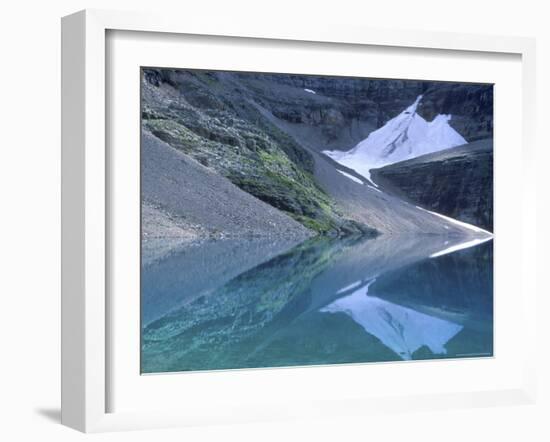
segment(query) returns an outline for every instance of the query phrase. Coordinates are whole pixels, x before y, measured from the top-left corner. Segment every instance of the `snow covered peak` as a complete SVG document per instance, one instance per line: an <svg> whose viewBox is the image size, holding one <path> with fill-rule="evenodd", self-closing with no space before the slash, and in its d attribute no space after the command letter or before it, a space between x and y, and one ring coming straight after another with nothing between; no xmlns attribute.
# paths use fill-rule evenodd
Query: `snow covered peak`
<svg viewBox="0 0 550 442"><path fill-rule="evenodd" d="M349 151L324 151L324 153L343 165L352 169L370 180L370 169L414 158L418 156L465 144L468 142L448 124L452 116L439 114L429 123L416 112L422 98L421 94L414 102L398 115L390 120L382 127L374 131L366 138Z"/></svg>
<svg viewBox="0 0 550 442"><path fill-rule="evenodd" d="M404 112L405 114L410 113L408 114L412 114L416 113L416 111L423 97L422 95L419 95L413 104L407 108Z"/></svg>

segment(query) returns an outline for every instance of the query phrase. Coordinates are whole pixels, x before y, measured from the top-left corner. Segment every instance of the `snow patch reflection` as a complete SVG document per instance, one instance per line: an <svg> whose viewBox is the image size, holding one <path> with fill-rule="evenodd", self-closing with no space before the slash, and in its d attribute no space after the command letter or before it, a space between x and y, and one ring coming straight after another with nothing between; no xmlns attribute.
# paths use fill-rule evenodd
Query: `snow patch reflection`
<svg viewBox="0 0 550 442"><path fill-rule="evenodd" d="M348 315L368 333L375 336L385 345L405 360L411 360L414 352L426 345L432 353L441 355L447 353L445 346L447 342L462 330L463 326L424 314L416 311L384 300L368 294L369 287L376 280L371 280L366 285L349 295L339 299L320 310L321 312L334 313L342 312Z"/></svg>

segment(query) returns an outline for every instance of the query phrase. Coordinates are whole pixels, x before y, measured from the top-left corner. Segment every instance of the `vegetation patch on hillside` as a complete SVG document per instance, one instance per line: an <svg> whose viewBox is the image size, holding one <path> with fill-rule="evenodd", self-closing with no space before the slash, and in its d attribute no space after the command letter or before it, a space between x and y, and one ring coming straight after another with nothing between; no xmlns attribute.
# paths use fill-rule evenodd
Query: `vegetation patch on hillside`
<svg viewBox="0 0 550 442"><path fill-rule="evenodd" d="M240 188L287 214L308 228L322 234L341 235L351 233L375 233L373 229L348 219L338 211L330 197L317 184L313 176L313 160L310 154L268 121L243 97L242 92L230 82L219 81L215 76L198 73L178 72L171 75L165 71L146 71L143 79L142 112L142 125L150 132L173 147L181 150L205 166L224 176Z"/></svg>

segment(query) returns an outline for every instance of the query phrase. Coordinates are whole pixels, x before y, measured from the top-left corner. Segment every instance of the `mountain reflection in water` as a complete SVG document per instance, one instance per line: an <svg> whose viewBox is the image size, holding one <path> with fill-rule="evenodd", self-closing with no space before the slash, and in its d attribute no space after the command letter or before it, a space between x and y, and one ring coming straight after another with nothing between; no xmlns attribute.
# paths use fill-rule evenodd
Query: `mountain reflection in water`
<svg viewBox="0 0 550 442"><path fill-rule="evenodd" d="M459 243L459 239L420 236L372 238L312 239L280 254L282 246L273 241L259 240L210 242L171 255L142 267L142 373L184 371L390 361L394 360L450 358L473 356L491 356L493 351L493 302L492 241L443 255L437 253ZM217 259L200 261L200 272L194 264L204 250Z"/></svg>
<svg viewBox="0 0 550 442"><path fill-rule="evenodd" d="M411 359L414 352L426 345L430 351L436 355L447 354L444 345L461 330L463 326L409 309L373 296L368 295L368 287L376 280L372 280L364 287L347 296L337 300L319 311L333 313L342 312L346 313L356 322L364 328L366 332L375 336L384 344L404 359Z"/></svg>

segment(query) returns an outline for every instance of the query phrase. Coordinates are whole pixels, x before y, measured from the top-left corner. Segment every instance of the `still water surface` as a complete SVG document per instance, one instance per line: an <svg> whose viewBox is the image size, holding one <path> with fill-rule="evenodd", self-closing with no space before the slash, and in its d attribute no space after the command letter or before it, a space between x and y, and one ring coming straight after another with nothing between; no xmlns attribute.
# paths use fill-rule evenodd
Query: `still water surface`
<svg viewBox="0 0 550 442"><path fill-rule="evenodd" d="M272 240L228 241L208 242L181 250L142 268L142 353L141 367L143 373L369 362L489 356L493 354L493 241L445 254L440 252L454 248L450 239L427 237L395 237L369 240L358 238L334 239L325 238L308 241L281 253L289 245Z"/></svg>

